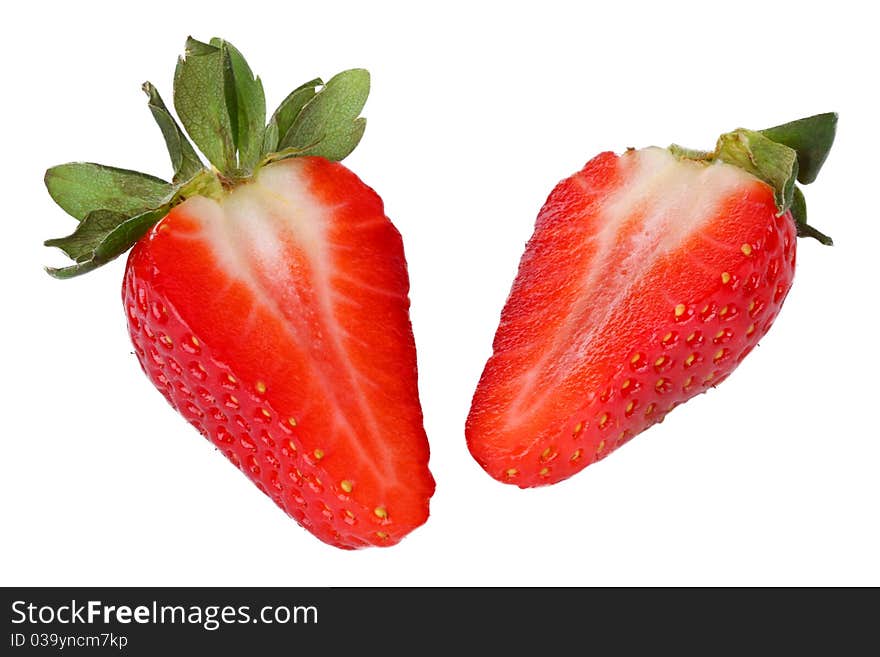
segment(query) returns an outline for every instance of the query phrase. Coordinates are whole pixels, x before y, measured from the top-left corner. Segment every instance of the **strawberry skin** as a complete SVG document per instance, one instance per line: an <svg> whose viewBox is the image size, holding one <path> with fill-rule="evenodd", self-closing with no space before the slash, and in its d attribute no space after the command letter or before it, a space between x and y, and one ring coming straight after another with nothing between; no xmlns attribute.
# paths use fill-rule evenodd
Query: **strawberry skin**
<svg viewBox="0 0 880 657"><path fill-rule="evenodd" d="M434 482L427 466L429 455L417 390L416 352L408 313L408 276L400 235L385 215L380 197L344 166L317 156L280 161L262 168L251 182L235 188L219 201L196 195L177 206L133 247L126 266L123 295L131 339L144 372L171 404L285 512L323 541L341 548L393 545L427 519Z"/></svg>
<svg viewBox="0 0 880 657"><path fill-rule="evenodd" d="M789 210L779 213L772 186L728 162L700 162L677 156L662 148L600 153L579 172L557 184L541 210L502 314L490 357L480 378L465 429L470 453L493 478L525 488L559 482L603 458L664 417L673 408L725 380L770 328L792 284L796 253L796 227Z"/></svg>

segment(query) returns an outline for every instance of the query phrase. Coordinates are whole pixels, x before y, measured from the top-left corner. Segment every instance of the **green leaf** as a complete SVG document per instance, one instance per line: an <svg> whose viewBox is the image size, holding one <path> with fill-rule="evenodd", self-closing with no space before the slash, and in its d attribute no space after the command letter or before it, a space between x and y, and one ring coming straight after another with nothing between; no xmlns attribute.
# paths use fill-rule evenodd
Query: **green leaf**
<svg viewBox="0 0 880 657"><path fill-rule="evenodd" d="M278 124L271 121L267 125L263 134L263 142L262 153L265 157L266 154L274 152L278 148L279 134Z"/></svg>
<svg viewBox="0 0 880 657"><path fill-rule="evenodd" d="M315 97L317 87L323 85L323 81L318 77L294 89L281 103L271 117L270 124L276 124L281 140L288 136L288 132L305 105Z"/></svg>
<svg viewBox="0 0 880 657"><path fill-rule="evenodd" d="M177 183L190 178L201 170L204 166L194 148L167 108L155 87L149 82L145 82L142 88L149 98L148 106L164 137L174 171L173 182Z"/></svg>
<svg viewBox="0 0 880 657"><path fill-rule="evenodd" d="M49 193L56 203L72 216L81 221L93 210L102 209L120 213L127 216L157 207L165 202L173 192L174 187L164 180L139 172L91 163L75 162L53 167L47 170L44 180Z"/></svg>
<svg viewBox="0 0 880 657"><path fill-rule="evenodd" d="M361 117L350 123L344 124L337 129L330 129L319 142L312 147L306 148L299 154L302 156L320 156L332 161L341 161L353 151L363 136L366 125L366 119Z"/></svg>
<svg viewBox="0 0 880 657"><path fill-rule="evenodd" d="M324 153L319 144L327 139L328 144L326 151L329 155L348 154L354 149L363 133L363 126L353 126L366 102L370 86L370 75L365 69L351 69L340 73L329 80L320 91L304 106L279 144L280 148L300 148L316 155Z"/></svg>
<svg viewBox="0 0 880 657"><path fill-rule="evenodd" d="M221 171L230 172L237 168L235 152L235 138L226 99L226 62L221 49L188 37L186 44L185 56L179 58L174 79L174 103L175 109L185 129L194 142L211 163Z"/></svg>
<svg viewBox="0 0 880 657"><path fill-rule="evenodd" d="M212 44L221 48L223 54L224 62L227 108L231 120L233 140L238 152L238 168L249 173L258 162L262 152L264 126L266 118L265 96L262 84L259 78L254 76L244 57L231 43L218 39L212 39Z"/></svg>
<svg viewBox="0 0 880 657"><path fill-rule="evenodd" d="M63 280L75 277L92 271L102 265L92 260L83 263L60 268L50 267L45 267L45 271L54 278Z"/></svg>
<svg viewBox="0 0 880 657"><path fill-rule="evenodd" d="M327 133L323 139L316 144L302 148L294 147L283 149L269 154L264 160L265 164L295 157L312 156L320 156L330 160L339 161L343 159L354 149L364 133L367 119L361 117L336 132Z"/></svg>
<svg viewBox="0 0 880 657"><path fill-rule="evenodd" d="M765 181L774 189L774 196L778 214L782 214L791 206L798 170L798 160L795 150L772 140L758 132L744 129L738 129L720 136L716 149L715 156L722 161L735 165Z"/></svg>
<svg viewBox="0 0 880 657"><path fill-rule="evenodd" d="M814 181L826 159L835 138L838 115L834 113L823 113L760 131L762 135L778 143L783 144L796 151L799 167L797 180L803 184L808 184Z"/></svg>
<svg viewBox="0 0 880 657"><path fill-rule="evenodd" d="M793 196L793 200L790 209L791 213L796 225L798 237L811 237L817 240L824 245L829 246L833 245L833 240L829 237L811 226L807 222L807 213L805 199L803 194L799 187L796 187Z"/></svg>
<svg viewBox="0 0 880 657"><path fill-rule="evenodd" d="M83 221L79 223L75 231L66 237L51 239L44 242L44 246L57 247L63 251L72 259L78 261L86 258L91 255L107 234L129 218L127 215L107 210L94 210L87 215Z"/></svg>
<svg viewBox="0 0 880 657"><path fill-rule="evenodd" d="M272 116L267 127L267 134L264 139L263 154L273 153L280 148L280 140L285 137L287 133L304 106L316 95L316 88L324 83L319 77L299 86L286 97L275 111ZM273 134L268 134L271 130Z"/></svg>
<svg viewBox="0 0 880 657"><path fill-rule="evenodd" d="M170 207L170 203L161 207L144 212L128 218L117 213L93 212L82 222L81 227L88 225L83 231L77 230L71 237L49 240L44 244L61 248L69 255L76 254L76 264L60 268L47 267L46 271L55 278L64 279L71 278L91 271L111 261L128 250L154 225L166 215Z"/></svg>
<svg viewBox="0 0 880 657"><path fill-rule="evenodd" d="M111 231L95 250L94 257L104 263L124 253L145 235L147 231L167 214L170 208L166 206L137 215L128 219Z"/></svg>

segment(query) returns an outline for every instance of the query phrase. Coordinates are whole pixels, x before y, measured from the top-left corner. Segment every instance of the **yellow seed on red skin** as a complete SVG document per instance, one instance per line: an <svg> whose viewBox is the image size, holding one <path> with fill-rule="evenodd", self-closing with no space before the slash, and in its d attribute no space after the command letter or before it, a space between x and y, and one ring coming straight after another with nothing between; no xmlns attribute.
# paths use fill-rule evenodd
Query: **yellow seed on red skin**
<svg viewBox="0 0 880 657"><path fill-rule="evenodd" d="M514 477L518 474L518 470L515 468L510 468L505 471L506 476L510 478Z"/></svg>
<svg viewBox="0 0 880 657"><path fill-rule="evenodd" d="M190 340L193 346L197 347L201 346L199 340L194 336L190 336Z"/></svg>
<svg viewBox="0 0 880 657"><path fill-rule="evenodd" d="M348 480L343 480L339 483L341 488L345 493L349 493L352 491L353 487L352 483Z"/></svg>
<svg viewBox="0 0 880 657"><path fill-rule="evenodd" d="M728 313L729 308L725 305L720 309L719 314L722 318L723 317Z"/></svg>
<svg viewBox="0 0 880 657"><path fill-rule="evenodd" d="M731 279L731 275L727 272L723 272L721 275L721 279L723 284L728 284Z"/></svg>
<svg viewBox="0 0 880 657"><path fill-rule="evenodd" d="M686 308L685 304L679 304L675 306L674 313L676 317L681 317L686 312Z"/></svg>
<svg viewBox="0 0 880 657"><path fill-rule="evenodd" d="M631 364L635 364L639 362L641 355L637 353L631 359Z"/></svg>
<svg viewBox="0 0 880 657"><path fill-rule="evenodd" d="M685 362L686 366L690 366L695 362L697 355L698 354L693 353L692 354L688 356L685 360Z"/></svg>
<svg viewBox="0 0 880 657"><path fill-rule="evenodd" d="M627 414L631 414L634 409L635 405L635 401L630 401L625 410L626 415Z"/></svg>
<svg viewBox="0 0 880 657"><path fill-rule="evenodd" d="M751 324L748 328L746 332L747 335L751 335L755 330L755 324Z"/></svg>
<svg viewBox="0 0 880 657"><path fill-rule="evenodd" d="M386 532L382 531L376 531L376 536L380 539L384 540L388 538L388 534Z"/></svg>
<svg viewBox="0 0 880 657"><path fill-rule="evenodd" d="M574 435L578 434L582 430L583 426L584 425L580 422L574 427L573 432Z"/></svg>
<svg viewBox="0 0 880 657"><path fill-rule="evenodd" d="M297 448L293 441L291 440L287 442L289 447L294 453L297 452Z"/></svg>
<svg viewBox="0 0 880 657"><path fill-rule="evenodd" d="M287 419L288 424L292 427L296 427L297 426L297 422L295 418L291 417Z"/></svg>
<svg viewBox="0 0 880 657"><path fill-rule="evenodd" d="M662 339L663 344L667 344L672 340L673 334L672 332L668 332Z"/></svg>
<svg viewBox="0 0 880 657"><path fill-rule="evenodd" d="M714 359L716 362L720 360L725 355L726 351L725 349L721 349L715 354Z"/></svg>
<svg viewBox="0 0 880 657"><path fill-rule="evenodd" d="M261 381L257 381L255 385L255 388L258 393L261 394L265 393L267 388L265 383Z"/></svg>
<svg viewBox="0 0 880 657"><path fill-rule="evenodd" d="M267 418L271 417L271 412L264 408L262 408L260 409L263 416Z"/></svg>
<svg viewBox="0 0 880 657"><path fill-rule="evenodd" d="M373 512L375 516L383 520L387 518L388 514L385 508L380 506L375 508Z"/></svg>
<svg viewBox="0 0 880 657"><path fill-rule="evenodd" d="M603 413L600 417L598 423L599 427L602 428L605 426L608 421L609 417L607 413Z"/></svg>
<svg viewBox="0 0 880 657"><path fill-rule="evenodd" d="M655 408L655 404L654 403L650 403L646 409L645 414L646 417L650 416L653 412Z"/></svg>
<svg viewBox="0 0 880 657"><path fill-rule="evenodd" d="M605 440L603 439L604 440L600 440L599 444L598 444L596 452L599 453L603 451L605 447Z"/></svg>
<svg viewBox="0 0 880 657"><path fill-rule="evenodd" d="M315 459L320 460L324 457L324 451L321 449L315 449L313 452Z"/></svg>
<svg viewBox="0 0 880 657"><path fill-rule="evenodd" d="M747 243L746 243L741 246L741 250L744 255L749 256L751 255L753 250L751 245Z"/></svg>
<svg viewBox="0 0 880 657"><path fill-rule="evenodd" d="M548 467L545 467L541 469L539 473L540 476L546 476L548 475L550 471Z"/></svg>
<svg viewBox="0 0 880 657"><path fill-rule="evenodd" d="M553 451L551 447L547 447L542 453L541 456L541 460L545 460L543 461L549 460L552 455L554 455Z"/></svg>
<svg viewBox="0 0 880 657"><path fill-rule="evenodd" d="M579 460L582 454L582 450L581 449L577 449L571 456L569 460L572 462Z"/></svg>
<svg viewBox="0 0 880 657"><path fill-rule="evenodd" d="M631 380L627 379L622 383L621 388L622 390L626 390L631 384Z"/></svg>
<svg viewBox="0 0 880 657"><path fill-rule="evenodd" d="M660 356L660 357L656 359L654 363L655 367L659 367L663 365L665 361L666 360L664 356Z"/></svg>

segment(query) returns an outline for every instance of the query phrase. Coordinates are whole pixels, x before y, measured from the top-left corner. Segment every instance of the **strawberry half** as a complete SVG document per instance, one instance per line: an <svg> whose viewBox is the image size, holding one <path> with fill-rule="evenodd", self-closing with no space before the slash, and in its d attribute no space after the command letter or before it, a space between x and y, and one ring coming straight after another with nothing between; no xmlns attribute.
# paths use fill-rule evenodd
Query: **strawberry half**
<svg viewBox="0 0 880 657"><path fill-rule="evenodd" d="M696 152L676 146L600 154L555 187L540 212L503 311L490 356L476 389L466 426L467 443L474 458L494 479L524 487L556 483L600 460L694 396L718 385L734 370L772 325L793 281L797 235L808 235L830 245L831 240L807 224L804 197L794 182L812 183L833 142L837 115L823 114L759 132L739 129L720 137L715 152Z"/></svg>
<svg viewBox="0 0 880 657"><path fill-rule="evenodd" d="M87 272L132 248L126 264L122 296L135 353L145 373L176 410L289 515L321 540L344 549L393 545L427 520L434 483L418 394L416 353L409 316L408 275L401 237L384 213L381 198L340 162L359 142L366 120L358 117L370 89L367 71L356 69L304 84L288 96L266 125L262 86L233 45L215 38L209 45L190 39L175 76L175 106L184 128L214 167L206 167L150 83L143 86L166 141L175 171L172 183L130 171L83 163L64 164L47 171L46 184L55 201L81 222L73 235L45 243L63 249L76 264L48 272L61 279Z"/></svg>

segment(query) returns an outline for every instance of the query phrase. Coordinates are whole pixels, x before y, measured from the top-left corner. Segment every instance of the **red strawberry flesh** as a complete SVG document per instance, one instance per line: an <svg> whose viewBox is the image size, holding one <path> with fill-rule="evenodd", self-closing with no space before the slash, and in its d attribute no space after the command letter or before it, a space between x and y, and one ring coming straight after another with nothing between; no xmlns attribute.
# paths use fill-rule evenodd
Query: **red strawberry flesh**
<svg viewBox="0 0 880 657"><path fill-rule="evenodd" d="M673 407L723 381L769 329L791 285L795 260L795 225L788 211L778 216L771 187L743 170L721 162L710 164L679 158L664 149L649 148L622 154L602 153L553 190L539 215L502 315L490 358L477 387L466 428L469 448L478 462L496 479L525 487L559 482L600 459L664 417Z"/></svg>
<svg viewBox="0 0 880 657"><path fill-rule="evenodd" d="M426 520L434 483L427 466L429 454L418 397L416 355L408 313L408 276L400 235L385 215L380 198L343 165L318 158L299 158L266 166L250 181L235 188L220 201L196 196L175 207L130 253L123 293L132 340L144 371L168 400L287 513L325 542L344 548L393 545Z"/></svg>

